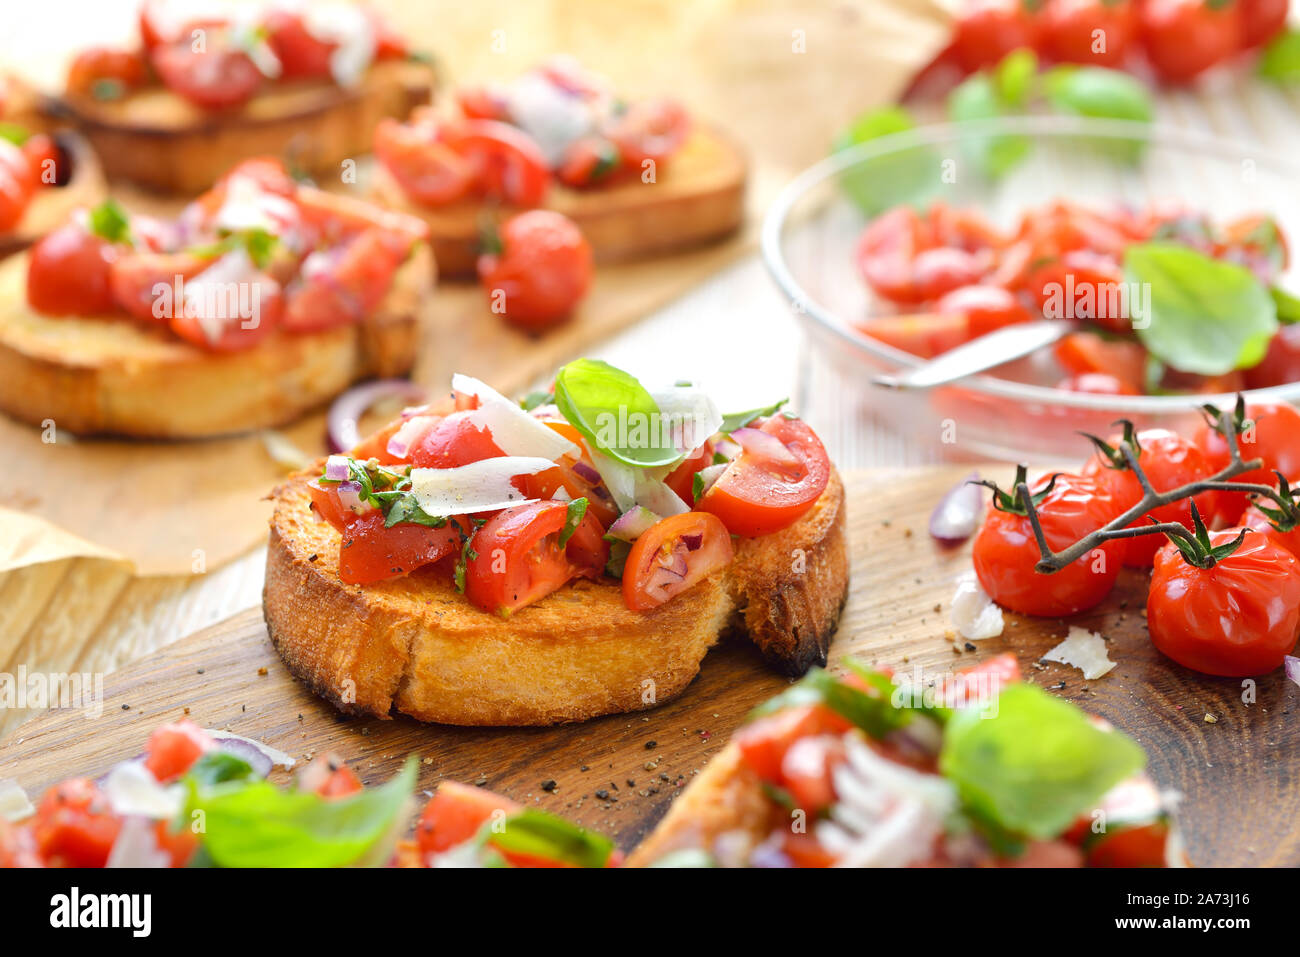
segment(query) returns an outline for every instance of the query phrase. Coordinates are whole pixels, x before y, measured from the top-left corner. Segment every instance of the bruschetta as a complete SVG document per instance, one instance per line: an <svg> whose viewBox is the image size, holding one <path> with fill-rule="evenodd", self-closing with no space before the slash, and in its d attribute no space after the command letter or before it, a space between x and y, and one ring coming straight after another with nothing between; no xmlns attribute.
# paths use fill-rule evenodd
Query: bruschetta
<svg viewBox="0 0 1300 957"><path fill-rule="evenodd" d="M473 274L486 214L504 217L523 208L547 206L576 222L601 262L642 258L716 240L736 231L743 219L746 164L738 148L721 133L694 122L681 105L667 98L627 102L618 97L606 81L561 56L505 85L463 89L457 93L457 107L439 114L430 109L417 110L408 121L385 120L375 129L375 191L386 205L423 216L430 227L436 257L447 276Z"/></svg>
<svg viewBox="0 0 1300 957"><path fill-rule="evenodd" d="M51 134L34 132L19 124L0 121L0 258L24 248L63 222L78 207L93 206L103 199L107 188L97 158L83 137L66 130Z"/></svg>
<svg viewBox="0 0 1300 957"><path fill-rule="evenodd" d="M271 639L292 673L345 712L387 718L394 710L424 721L460 725L547 725L648 708L680 694L694 678L709 647L733 626L746 634L777 668L795 675L824 660L846 594L848 577L843 486L812 428L776 407L723 417L703 390L681 385L651 394L636 378L603 362L583 359L568 364L557 373L553 391L520 405L471 377L455 376L450 399L411 410L349 452L334 455L275 489L263 608Z"/></svg>
<svg viewBox="0 0 1300 957"><path fill-rule="evenodd" d="M276 766L293 767L297 761L282 751L231 733L204 729L185 719L155 728L141 756L119 763L98 778L72 777L51 788L35 806L16 782L0 781L0 868L34 867L125 868L224 867L228 868L385 866L416 867L616 867L622 856L608 839L555 816L478 788L443 781L411 828L417 765L412 757L401 772L383 784L367 789L354 769L330 753L315 757L285 790L265 779Z"/></svg>
<svg viewBox="0 0 1300 957"><path fill-rule="evenodd" d="M372 10L340 0L312 3L277 0L249 6L189 0L145 0L140 11L140 45L134 49L93 48L81 52L71 64L63 97L49 102L52 113L79 129L103 159L108 177L126 179L156 191L191 196L208 187L239 160L261 154L283 157L297 169L342 176L341 164L368 151L370 131L384 117L403 117L433 94L434 72L429 64L412 56L405 43Z"/></svg>
<svg viewBox="0 0 1300 957"><path fill-rule="evenodd" d="M278 160L254 159L243 162L170 222L128 213L111 200L76 214L25 252L0 264L0 410L37 426L51 421L72 433L158 438L201 438L282 424L329 400L360 378L405 374L416 357L419 309L433 283L434 271L423 222L297 184Z"/></svg>
<svg viewBox="0 0 1300 957"><path fill-rule="evenodd" d="M1145 753L1125 734L1021 679L1016 657L1006 653L963 672L932 677L897 675L850 662L845 678L818 669L758 709L679 797L659 825L628 858L632 866L847 867L1158 867L1187 865L1170 802L1143 773Z"/></svg>

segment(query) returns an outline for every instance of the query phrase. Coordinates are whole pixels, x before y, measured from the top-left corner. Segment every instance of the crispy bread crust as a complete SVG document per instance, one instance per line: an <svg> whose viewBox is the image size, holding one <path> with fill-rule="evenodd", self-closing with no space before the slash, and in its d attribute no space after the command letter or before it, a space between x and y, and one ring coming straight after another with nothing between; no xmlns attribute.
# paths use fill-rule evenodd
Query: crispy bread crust
<svg viewBox="0 0 1300 957"><path fill-rule="evenodd" d="M140 438L205 438L286 424L345 390L353 382L371 376L403 375L414 364L419 338L418 311L433 285L434 266L429 248L421 244L399 270L388 294L373 315L355 325L306 334L273 333L255 347L235 353L210 353L183 342L165 330L122 319L49 318L31 311L26 304L26 255L15 256L0 265L0 410L35 426L52 419L58 427L79 434L114 434Z"/></svg>
<svg viewBox="0 0 1300 957"><path fill-rule="evenodd" d="M705 767L686 789L674 799L665 816L655 828L628 856L626 867L645 867L676 851L700 849L718 856L743 858L767 837L770 827L771 802L764 793L759 778L743 763L739 749L734 743L728 743Z"/></svg>
<svg viewBox="0 0 1300 957"><path fill-rule="evenodd" d="M679 694L694 678L707 651L735 619L737 600L756 606L752 587L829 593L789 604L802 610L786 620L805 633L830 638L847 581L847 552L844 545L843 486L836 474L813 512L782 535L746 543L737 562L657 609L644 613L627 610L617 583L578 581L505 619L472 607L437 570L429 569L366 586L344 585L338 578L339 533L312 513L306 481L319 471L296 475L275 490L263 606L270 638L292 673L345 712L387 718L395 710L424 721L461 725L548 725L652 707ZM774 578L771 570L792 546L821 555L817 567L829 570L827 577ZM772 620L764 625L772 648L798 643L777 641Z"/></svg>
<svg viewBox="0 0 1300 957"><path fill-rule="evenodd" d="M193 106L162 87L142 90L117 101L101 102L82 97L50 102L50 111L76 125L98 151L109 177L130 180L155 191L185 195L200 193L242 158L265 154L283 157L301 168L338 176L340 163L369 152L371 131L382 117L405 118L414 107L429 102L434 86L434 72L428 65L407 61L376 62L356 89L347 90L327 81L304 81L281 84L253 98L248 104L235 111L206 111Z"/></svg>
<svg viewBox="0 0 1300 957"><path fill-rule="evenodd" d="M554 183L546 205L573 219L591 245L597 262L627 261L684 249L725 237L738 229L744 218L746 163L741 150L714 130L697 129L678 153L665 162L653 184L637 179L612 186L578 191ZM464 201L433 209L412 201L380 163L376 165L373 193L382 204L424 219L429 225L440 270L448 276L473 275L479 251L484 204ZM509 208L499 211L498 221L521 210Z"/></svg>

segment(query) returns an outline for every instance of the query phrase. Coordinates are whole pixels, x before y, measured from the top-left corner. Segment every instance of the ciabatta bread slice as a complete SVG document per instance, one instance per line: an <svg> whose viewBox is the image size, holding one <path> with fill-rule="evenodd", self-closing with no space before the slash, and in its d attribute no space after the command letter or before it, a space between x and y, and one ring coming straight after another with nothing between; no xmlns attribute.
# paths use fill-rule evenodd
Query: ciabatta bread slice
<svg viewBox="0 0 1300 957"><path fill-rule="evenodd" d="M743 221L747 167L742 151L727 139L711 129L697 129L679 149L655 171L654 183L637 178L602 188L575 190L553 182L546 206L572 218L590 244L598 262L628 261L689 248L725 237L738 229ZM490 210L483 203L465 201L434 208L412 201L380 163L376 163L373 191L380 204L423 218L430 227L435 254L444 276L467 276L475 273L484 215ZM519 209L506 208L490 211L498 220L517 213Z"/></svg>
<svg viewBox="0 0 1300 957"><path fill-rule="evenodd" d="M164 87L150 87L107 102L76 96L52 103L54 116L70 120L90 141L102 159L108 177L125 179L156 191L189 196L206 189L241 159L262 155L280 156L293 166L338 180L343 162L369 152L372 129L384 117L405 118L414 107L429 102L435 84L433 67L414 61L384 61L373 64L356 89L346 89L326 80L277 83L237 110L215 111L198 108Z"/></svg>
<svg viewBox="0 0 1300 957"><path fill-rule="evenodd" d="M435 281L430 248L420 243L396 274L391 288L376 310L360 323L313 333L291 334L277 330L252 348L232 353L212 353L182 341L164 328L149 327L126 318L60 318L41 315L28 308L26 294L27 254L14 256L0 264L0 410L39 427L48 421L75 434L113 434L141 438L203 438L283 425L335 397L361 378L403 375L413 366L419 345L419 312Z"/></svg>
<svg viewBox="0 0 1300 957"><path fill-rule="evenodd" d="M319 469L290 478L274 492L263 609L270 637L291 672L345 712L387 718L394 710L423 721L460 725L548 725L650 708L681 693L696 675L708 649L733 625L745 630L765 654L793 673L823 661L847 591L848 568L843 485L834 472L822 497L798 523L779 533L739 543L735 563L648 613L628 610L617 581L576 581L505 618L476 609L448 581L445 571L430 569L364 586L343 584L338 573L339 532L311 512L307 482Z"/></svg>

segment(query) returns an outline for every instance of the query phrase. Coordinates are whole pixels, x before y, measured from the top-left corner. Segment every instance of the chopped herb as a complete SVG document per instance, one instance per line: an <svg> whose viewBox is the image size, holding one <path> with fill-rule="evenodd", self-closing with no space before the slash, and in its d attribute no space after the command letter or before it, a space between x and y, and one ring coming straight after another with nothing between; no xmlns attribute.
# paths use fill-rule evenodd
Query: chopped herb
<svg viewBox="0 0 1300 957"><path fill-rule="evenodd" d="M89 212L89 226L93 234L111 243L132 243L129 219L122 207L115 200L107 199Z"/></svg>
<svg viewBox="0 0 1300 957"><path fill-rule="evenodd" d="M719 432L728 433L748 425L757 419L771 416L781 409L790 399L784 398L770 406L727 415L724 416ZM716 455L714 464L719 464Z"/></svg>
<svg viewBox="0 0 1300 957"><path fill-rule="evenodd" d="M560 535L559 542L560 548L564 547L582 522L587 512L588 502L587 498L582 497L573 500L568 504L565 523Z"/></svg>

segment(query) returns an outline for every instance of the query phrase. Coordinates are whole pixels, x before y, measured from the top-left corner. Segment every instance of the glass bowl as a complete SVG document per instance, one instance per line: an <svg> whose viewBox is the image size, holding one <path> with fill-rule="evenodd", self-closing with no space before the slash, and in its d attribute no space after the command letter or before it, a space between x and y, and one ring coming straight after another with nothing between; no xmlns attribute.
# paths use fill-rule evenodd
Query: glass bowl
<svg viewBox="0 0 1300 957"><path fill-rule="evenodd" d="M804 324L812 343L844 380L859 384L845 400L863 402L894 429L941 456L1048 462L1079 458L1087 450L1077 431L1106 434L1115 418L1130 418L1140 426L1188 430L1200 422L1200 404L1232 404L1234 395L1109 396L1066 391L1053 387L1065 374L1048 349L955 384L927 391L896 391L871 385L872 376L917 366L922 360L853 330L851 322L896 311L875 298L854 267L853 249L869 218L844 190L864 183L881 195L886 182L901 183L913 199L923 191L925 203L940 199L952 206L977 210L1000 227L1011 228L1024 212L1059 198L1094 208L1122 202L1138 208L1157 203L1174 202L1219 221L1252 212L1271 212L1287 236L1300 236L1300 164L1279 156L1199 134L1129 122L1053 116L1032 116L923 127L863 143L830 156L802 173L783 190L763 221L762 250L766 267ZM996 181L979 175L965 157L980 137L1025 136L1033 145L1026 159ZM1300 400L1300 382L1247 392L1247 399ZM1300 292L1293 269L1280 280L1283 287Z"/></svg>

